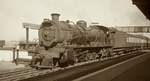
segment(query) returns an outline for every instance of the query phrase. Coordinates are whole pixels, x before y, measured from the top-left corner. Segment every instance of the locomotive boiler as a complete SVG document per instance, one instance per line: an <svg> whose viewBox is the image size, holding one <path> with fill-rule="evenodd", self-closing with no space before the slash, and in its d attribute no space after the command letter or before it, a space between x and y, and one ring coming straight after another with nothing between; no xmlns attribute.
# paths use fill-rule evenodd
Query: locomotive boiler
<svg viewBox="0 0 150 81"><path fill-rule="evenodd" d="M46 66L48 66L50 62L49 63L50 59L52 63L53 61L52 65L54 65L58 64L59 66L62 65L62 66L75 63L75 62L79 62L84 61L91 59L95 59L95 58L99 57L96 53L102 52L99 50L103 48L101 47L105 47L107 48L111 46L111 41L112 43L111 36L109 29L103 26L95 25L88 27L87 28L87 23L83 20L78 20L76 24L74 23L70 23L72 22L68 20L66 21L59 21L59 18L60 14L55 13L51 15L52 16L52 20L48 19L44 19L44 20L39 30L39 45L37 49L39 51L36 53L39 53L35 56L35 60L40 57L40 59L42 59L40 64ZM107 50L109 50L108 48ZM48 59L49 61L47 61ZM92 48L94 49L91 49ZM104 49L103 50L104 52Z"/></svg>
<svg viewBox="0 0 150 81"><path fill-rule="evenodd" d="M87 23L85 21L81 20L77 22L78 23L73 25L69 24L69 20L68 22L63 21L59 21L56 16L59 16L59 14L52 14L52 20L46 19L44 19L44 22L43 22L39 31L39 35L40 45L44 45L47 48L51 48L57 45L58 44L62 43L63 44L72 45L76 44L77 45L89 45L93 42L98 42L102 44L108 43L107 37L108 39L109 35L109 32L107 28L103 26L92 26L87 28ZM54 18L55 17L57 18Z"/></svg>

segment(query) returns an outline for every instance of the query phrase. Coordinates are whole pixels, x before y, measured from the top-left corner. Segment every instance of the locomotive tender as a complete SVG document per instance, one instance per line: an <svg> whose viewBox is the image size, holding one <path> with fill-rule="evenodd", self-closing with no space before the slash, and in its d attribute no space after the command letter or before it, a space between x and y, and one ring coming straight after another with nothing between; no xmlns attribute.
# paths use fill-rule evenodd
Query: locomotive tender
<svg viewBox="0 0 150 81"><path fill-rule="evenodd" d="M32 61L32 65L37 65L39 61L39 65L37 66L48 67L56 66L65 67L71 65L75 63L87 61L92 60L109 57L113 56L113 48L123 47L127 48L128 47L132 47L140 49L142 47L144 47L148 45L147 42L149 39L145 37L128 34L124 32L119 31L115 29L111 29L104 26L96 25L94 25L87 27L87 25L86 21L82 20L77 21L77 23L75 24L68 20L66 21L59 21L59 18L60 14L55 13L51 14L52 18L52 20L48 19L44 19L43 23L42 23L38 33L39 35L39 46L37 46L35 50L35 54L33 57ZM136 39L136 41L132 40L135 39Z"/></svg>

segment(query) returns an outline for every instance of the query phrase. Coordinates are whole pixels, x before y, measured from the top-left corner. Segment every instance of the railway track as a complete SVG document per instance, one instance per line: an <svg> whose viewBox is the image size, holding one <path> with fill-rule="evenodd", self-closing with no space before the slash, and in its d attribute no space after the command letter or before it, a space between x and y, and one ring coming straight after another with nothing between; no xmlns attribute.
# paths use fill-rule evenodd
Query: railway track
<svg viewBox="0 0 150 81"><path fill-rule="evenodd" d="M141 54L130 54L128 55L123 55L123 56L110 59L101 61L95 61L90 63L84 64L82 66L82 64L75 67L67 68L65 68L65 69L53 72L42 75L37 76L21 80L22 81L71 81L75 79L88 74L96 71L107 67L112 65L123 61L136 56Z"/></svg>
<svg viewBox="0 0 150 81"><path fill-rule="evenodd" d="M21 69L16 69L12 71L2 72L0 74L0 81L14 81L22 78L23 80L23 78L27 78L26 74L28 74L32 72L37 72L33 69L29 68L19 68Z"/></svg>
<svg viewBox="0 0 150 81"><path fill-rule="evenodd" d="M119 57L113 57L108 59L104 59L100 61L101 60L95 60L81 63L75 64L75 65L64 68L56 68L52 70L48 69L44 70L39 70L31 68L32 67L20 68L16 69L3 72L0 73L0 81L55 81L53 80L60 81L68 81L73 80L73 79L84 75L88 73L90 73L97 70L99 66L100 67L103 68L124 60L127 59L131 58L132 57L137 56L137 54L130 54L126 55L123 55ZM81 72L83 73L80 73Z"/></svg>
<svg viewBox="0 0 150 81"><path fill-rule="evenodd" d="M27 79L28 78L37 76L42 75L53 71L49 70L37 70L30 67L25 67L27 68L20 68L13 70L2 72L0 74L0 81L18 81L23 79Z"/></svg>

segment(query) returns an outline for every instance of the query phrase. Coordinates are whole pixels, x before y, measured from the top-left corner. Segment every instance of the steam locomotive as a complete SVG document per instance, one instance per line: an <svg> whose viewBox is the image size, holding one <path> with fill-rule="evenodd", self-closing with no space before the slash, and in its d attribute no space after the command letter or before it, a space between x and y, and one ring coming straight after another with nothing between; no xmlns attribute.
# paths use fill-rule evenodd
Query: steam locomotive
<svg viewBox="0 0 150 81"><path fill-rule="evenodd" d="M139 50L142 48L147 47L150 41L147 37L146 37L135 35L128 34L124 32L119 31L115 29L99 25L92 25L88 27L86 21L82 20L77 21L76 24L73 22L68 20L66 21L59 21L59 18L60 14L54 13L52 15L51 13L52 19L53 20L48 19L44 19L38 32L39 36L39 45L35 48L33 58L31 64L35 66L48 67L58 66L61 67L65 67L69 65L72 65L76 63L83 62L87 61L92 60L110 57L114 55L113 51L114 51L115 48L135 48Z"/></svg>

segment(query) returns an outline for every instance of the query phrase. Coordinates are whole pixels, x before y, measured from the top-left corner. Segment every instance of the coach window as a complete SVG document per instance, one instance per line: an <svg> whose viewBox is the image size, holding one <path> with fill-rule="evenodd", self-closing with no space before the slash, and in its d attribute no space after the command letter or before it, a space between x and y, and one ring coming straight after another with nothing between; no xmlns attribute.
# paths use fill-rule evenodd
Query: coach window
<svg viewBox="0 0 150 81"><path fill-rule="evenodd" d="M134 37L132 37L132 43L134 43Z"/></svg>
<svg viewBox="0 0 150 81"><path fill-rule="evenodd" d="M139 39L139 42L142 43L141 39Z"/></svg>
<svg viewBox="0 0 150 81"><path fill-rule="evenodd" d="M130 44L132 42L132 38L130 36Z"/></svg>
<svg viewBox="0 0 150 81"><path fill-rule="evenodd" d="M143 32L147 33L148 31L146 26L144 29L143 27Z"/></svg>
<svg viewBox="0 0 150 81"><path fill-rule="evenodd" d="M140 43L140 38L138 38L138 43Z"/></svg>
<svg viewBox="0 0 150 81"><path fill-rule="evenodd" d="M150 33L150 28L149 29L148 27L147 32Z"/></svg>

